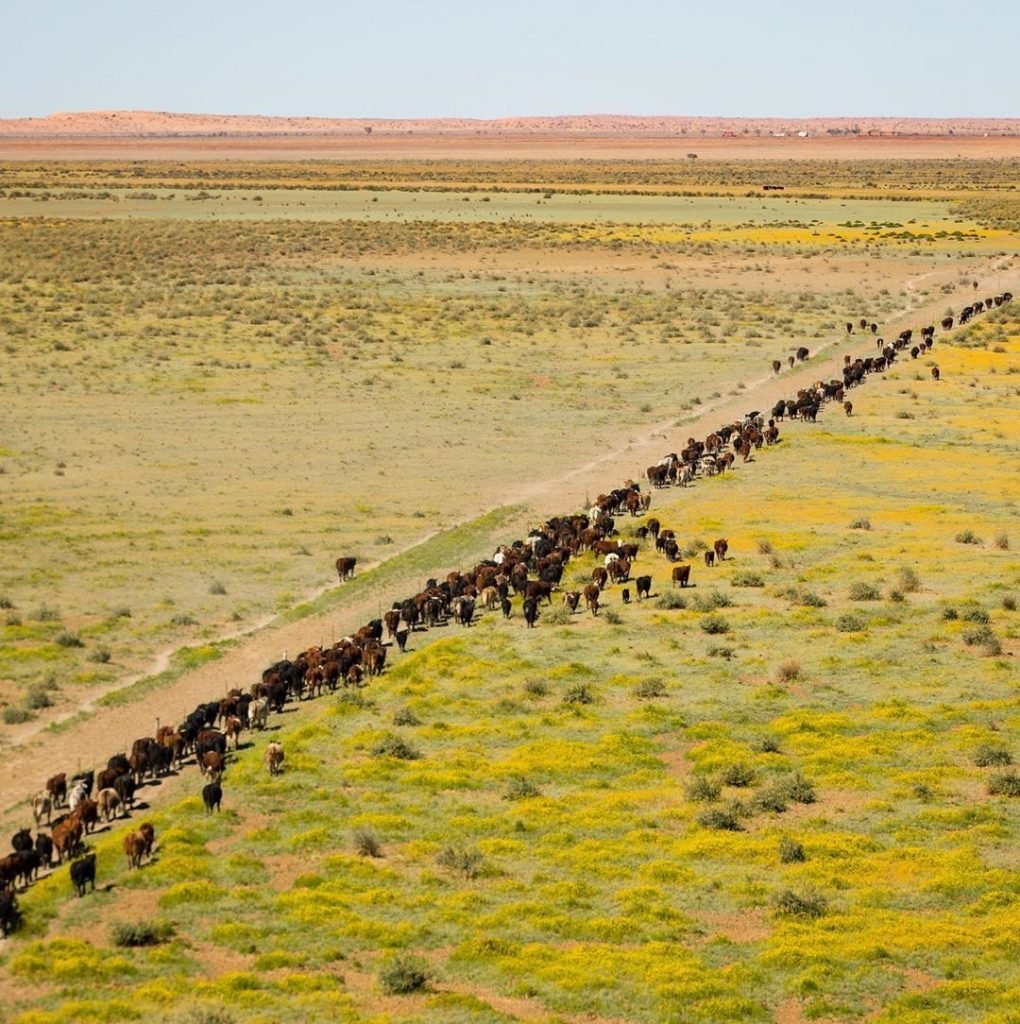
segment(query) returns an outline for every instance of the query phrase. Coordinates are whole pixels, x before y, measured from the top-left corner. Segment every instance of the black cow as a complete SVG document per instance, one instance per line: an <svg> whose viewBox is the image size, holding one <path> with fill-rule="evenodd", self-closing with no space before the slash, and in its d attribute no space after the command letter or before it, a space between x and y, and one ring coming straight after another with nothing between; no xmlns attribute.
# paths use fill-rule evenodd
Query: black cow
<svg viewBox="0 0 1020 1024"><path fill-rule="evenodd" d="M49 867L52 861L53 842L50 836L41 832L36 836L35 845L35 849L39 856L42 865Z"/></svg>
<svg viewBox="0 0 1020 1024"><path fill-rule="evenodd" d="M70 866L70 876L72 884L78 896L83 898L87 886L91 886L91 891L95 891L96 853L91 853L83 858L73 861Z"/></svg>
<svg viewBox="0 0 1020 1024"><path fill-rule="evenodd" d="M649 597L652 579L650 575L644 575L636 578L636 586L637 596L639 600Z"/></svg>
<svg viewBox="0 0 1020 1024"><path fill-rule="evenodd" d="M203 802L207 813L219 812L222 798L222 789L219 783L212 782L203 787L202 794Z"/></svg>
<svg viewBox="0 0 1020 1024"><path fill-rule="evenodd" d="M538 597L532 597L525 601L523 607L523 611L526 623L528 628L533 628L539 616L539 601Z"/></svg>
<svg viewBox="0 0 1020 1024"><path fill-rule="evenodd" d="M14 891L0 891L0 936L5 938L20 925L20 915L16 897Z"/></svg>
<svg viewBox="0 0 1020 1024"><path fill-rule="evenodd" d="M19 852L33 849L33 840L31 835L31 831L27 828L23 828L13 835L11 840L11 844L14 851Z"/></svg>

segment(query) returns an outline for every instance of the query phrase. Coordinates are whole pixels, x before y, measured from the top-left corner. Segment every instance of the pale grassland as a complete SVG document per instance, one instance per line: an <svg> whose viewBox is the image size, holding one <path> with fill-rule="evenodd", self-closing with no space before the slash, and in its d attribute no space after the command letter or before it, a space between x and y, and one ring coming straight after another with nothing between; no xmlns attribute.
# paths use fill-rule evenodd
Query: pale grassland
<svg viewBox="0 0 1020 1024"><path fill-rule="evenodd" d="M1020 437L1020 329L1014 308L936 345L927 362L904 361L854 394L855 416L828 408L817 426L787 424L779 447L757 453L753 469L661 496L655 511L685 544L727 536L731 558L713 570L696 562L686 610L620 603L618 587L606 596L619 624L579 614L564 626L487 617L470 631L453 628L414 641L415 650L353 699L329 699L277 720L288 771L270 782L255 749L243 752L227 772L225 813L208 819L196 794L154 815L162 842L156 864L128 874L115 836L99 838L100 893L72 900L64 870L25 895L26 932L6 947L0 973L14 1024L122 1020L481 1022L563 1019L734 1021L796 1020L1005 1023L1013 1019L1020 980L1016 951L1019 802L989 793L995 771L978 751L1002 747L1016 760L1018 618L1005 600L1020 590L1018 542L999 548L990 538L1017 532L1014 456ZM394 949L422 954L433 978L423 993L386 998L375 977ZM144 915L173 927L174 940L150 950L110 949L110 923ZM669 590L668 567L649 549L636 565L654 577L653 596ZM372 753L388 734L397 734L421 756L407 761ZM967 628L983 618L998 647L967 642ZM372 833L382 856L358 856L356 831ZM876 587L878 600L851 601L855 582ZM711 613L729 626L713 637L701 627ZM571 566L571 579L582 579L595 563L590 556ZM954 540L966 528L987 540L973 545Z"/></svg>
<svg viewBox="0 0 1020 1024"><path fill-rule="evenodd" d="M642 432L671 426L721 394L736 394L803 343L813 349L841 337L846 318L883 321L899 310L952 293L969 276L967 261L1005 251L1008 228L985 226L932 197L894 203L878 177L848 171L866 195L858 200L708 196L528 193L520 165L506 166L508 191L461 191L456 167L417 167L417 177L443 191L410 191L406 166L154 165L5 165L0 171L0 341L4 350L0 599L0 700L15 717L43 710L24 706L33 685L59 708L150 666L157 651L188 644L171 675L219 636L289 610L330 583L335 556L354 552L364 565L497 506ZM553 182L589 172L594 185L662 175L663 167L552 165L531 168ZM964 196L965 177L934 166L910 172L913 190L945 179ZM497 180L495 166L475 167L466 184ZM378 192L352 191L355 171ZM786 169L807 186L810 168ZM997 188L997 168L988 169L987 189ZM751 169L731 168L734 183Z"/></svg>

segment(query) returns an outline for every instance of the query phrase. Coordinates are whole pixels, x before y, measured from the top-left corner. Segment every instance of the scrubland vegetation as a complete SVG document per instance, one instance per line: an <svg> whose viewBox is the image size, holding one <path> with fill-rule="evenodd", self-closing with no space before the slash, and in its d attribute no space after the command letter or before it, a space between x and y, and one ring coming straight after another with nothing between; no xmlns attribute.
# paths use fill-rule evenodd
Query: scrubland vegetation
<svg viewBox="0 0 1020 1024"><path fill-rule="evenodd" d="M227 768L223 813L206 817L198 792L149 812L159 839L155 863L128 873L117 833L100 834L97 895L73 900L64 868L20 896L26 924L0 951L4 1014L17 1024L93 1021L303 1021L808 1020L1008 1024L1017 1005L1018 651L1015 451L1020 440L1020 325L1015 301L863 386L851 418L829 407L816 425L783 425L783 441L734 473L655 496L653 511L693 556L716 536L729 537L729 558L712 570L694 561L693 589L672 591L668 565L647 546L634 570L653 573L652 600L623 606L614 587L599 618L544 610L535 631L489 614L474 628L418 636L379 680L275 719L287 771L269 780L256 746ZM918 300L905 283L935 267L954 288L969 280L966 259L995 254L1003 242L969 219L958 237L931 241L923 269L900 240L875 238L868 259L894 284L853 289L821 269L862 258L836 227L857 217L840 207L809 261L743 229L674 257L714 260L720 279L709 288L660 271L671 244L639 221L555 238L562 225L252 221L13 219L0 223L0 326L9 359L2 394L14 425L2 454L4 569L0 674L11 711L123 674L164 644L188 639L179 669L219 656L213 637L232 623L291 608L328 579L331 556L352 549L367 561L512 494L510 476L555 474L641 423L674 425L727 381L753 380L808 338L832 342L855 316L889 314ZM448 568L486 532L505 540L510 513L497 511L468 538L448 534L429 565L414 551L378 571L373 587L405 563L423 577ZM5 168L4 187L124 188L120 169L64 167L44 182ZM952 165L889 173L890 188L970 190L963 172ZM274 173L233 165L216 170L215 187L268 188ZM182 189L185 170L144 165L148 187ZM881 168L840 167L848 187L882 188ZM816 279L797 288L754 267L771 262ZM571 562L566 585L588 579L594 559ZM470 166L435 169L468 181Z"/></svg>

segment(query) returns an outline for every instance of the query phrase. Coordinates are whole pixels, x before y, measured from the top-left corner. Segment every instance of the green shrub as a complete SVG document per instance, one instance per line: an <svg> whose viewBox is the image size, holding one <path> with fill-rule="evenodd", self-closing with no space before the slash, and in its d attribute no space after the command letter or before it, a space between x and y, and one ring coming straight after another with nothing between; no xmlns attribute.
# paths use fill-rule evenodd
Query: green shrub
<svg viewBox="0 0 1020 1024"><path fill-rule="evenodd" d="M836 628L839 632L858 632L863 631L866 627L866 622L864 618L859 615L852 613L844 613L838 617L835 624Z"/></svg>
<svg viewBox="0 0 1020 1024"><path fill-rule="evenodd" d="M879 600L881 595L879 589L873 585L859 581L852 584L849 589L849 596L851 600L858 601L868 601Z"/></svg>
<svg viewBox="0 0 1020 1024"><path fill-rule="evenodd" d="M700 612L711 612L719 609L733 606L733 600L727 595L717 590L712 590L705 594L695 594L693 600L693 605L694 609Z"/></svg>
<svg viewBox="0 0 1020 1024"><path fill-rule="evenodd" d="M712 614L706 616L701 620L700 625L701 629L708 634L713 635L725 634L731 629L726 619L720 616Z"/></svg>
<svg viewBox="0 0 1020 1024"><path fill-rule="evenodd" d="M670 590L666 590L657 598L655 604L656 608L666 610L679 610L686 609L688 604L686 596L681 593Z"/></svg>
<svg viewBox="0 0 1020 1024"><path fill-rule="evenodd" d="M867 517L860 517L850 521L849 528L851 529L868 531L872 529L871 520Z"/></svg>
<svg viewBox="0 0 1020 1024"><path fill-rule="evenodd" d="M993 540L993 546L999 550L1009 550L1009 536L1005 533L998 533Z"/></svg>
<svg viewBox="0 0 1020 1024"><path fill-rule="evenodd" d="M641 681L634 689L634 695L640 699L650 699L659 698L665 696L667 692L667 687L659 680L650 679Z"/></svg>
<svg viewBox="0 0 1020 1024"><path fill-rule="evenodd" d="M708 648L707 653L708 657L719 657L728 660L733 658L735 654L735 649L729 646L713 645Z"/></svg>
<svg viewBox="0 0 1020 1024"><path fill-rule="evenodd" d="M32 712L26 708L12 705L4 708L2 715L3 723L10 725L21 724L32 719L34 716Z"/></svg>
<svg viewBox="0 0 1020 1024"><path fill-rule="evenodd" d="M1002 606L1005 611L1015 611L1017 606L1015 598L1011 595L1008 595L1002 598Z"/></svg>
<svg viewBox="0 0 1020 1024"><path fill-rule="evenodd" d="M749 571L743 570L734 573L731 579L731 586L738 587L757 588L764 587L765 582L762 576L756 573Z"/></svg>
<svg viewBox="0 0 1020 1024"><path fill-rule="evenodd" d="M84 647L84 643L77 634L66 630L63 630L56 634L53 641L60 646L67 648L79 648Z"/></svg>
<svg viewBox="0 0 1020 1024"><path fill-rule="evenodd" d="M609 608L604 610L602 617L605 621L613 625L620 625L623 621L622 617L618 612L611 608Z"/></svg>
<svg viewBox="0 0 1020 1024"><path fill-rule="evenodd" d="M719 798L721 791L721 785L709 776L696 776L685 786L685 794L688 800L695 802L713 802Z"/></svg>
<svg viewBox="0 0 1020 1024"><path fill-rule="evenodd" d="M509 780L503 795L504 800L515 801L535 797L539 795L539 791L536 786L523 776L512 776Z"/></svg>
<svg viewBox="0 0 1020 1024"><path fill-rule="evenodd" d="M424 988L430 977L430 971L427 963L421 957L405 952L398 952L387 958L379 970L378 979L380 987L387 995L404 995L419 991Z"/></svg>
<svg viewBox="0 0 1020 1024"><path fill-rule="evenodd" d="M975 765L981 767L1008 765L1012 764L1012 755L1005 746L997 744L982 744L975 751L973 760Z"/></svg>
<svg viewBox="0 0 1020 1024"><path fill-rule="evenodd" d="M751 785L755 779L754 769L749 765L743 762L736 762L724 766L719 775L720 782L727 786L744 788Z"/></svg>
<svg viewBox="0 0 1020 1024"><path fill-rule="evenodd" d="M697 817L697 823L703 827L723 831L741 831L742 827L736 813L731 809L710 808L700 813Z"/></svg>
<svg viewBox="0 0 1020 1024"><path fill-rule="evenodd" d="M978 545L983 543L981 539L971 530L967 529L956 534L955 539L956 543Z"/></svg>
<svg viewBox="0 0 1020 1024"><path fill-rule="evenodd" d="M958 611L953 607L949 606L944 608L942 612L942 618L947 621L953 621L959 619Z"/></svg>
<svg viewBox="0 0 1020 1024"><path fill-rule="evenodd" d="M523 688L526 694L535 698L540 698L546 696L549 691L548 685L544 681L536 679L529 679L525 681Z"/></svg>
<svg viewBox="0 0 1020 1024"><path fill-rule="evenodd" d="M809 607L822 608L827 606L827 601L820 596L810 591L803 591L799 598L799 604Z"/></svg>
<svg viewBox="0 0 1020 1024"><path fill-rule="evenodd" d="M897 571L898 587L904 593L912 593L917 591L920 587L920 578L914 569L908 566L904 566Z"/></svg>
<svg viewBox="0 0 1020 1024"><path fill-rule="evenodd" d="M593 703L595 699L594 694L588 685L583 683L579 683L572 686L566 693L563 698L563 703L570 705L585 705Z"/></svg>
<svg viewBox="0 0 1020 1024"><path fill-rule="evenodd" d="M759 553L766 555L771 554L773 550L773 545L768 539L762 539L757 542L757 546Z"/></svg>
<svg viewBox="0 0 1020 1024"><path fill-rule="evenodd" d="M392 733L387 733L371 747L371 753L378 757L390 757L403 760L415 760L421 757L420 752L401 737Z"/></svg>
<svg viewBox="0 0 1020 1024"><path fill-rule="evenodd" d="M791 838L785 836L780 839L779 850L779 856L780 862L784 864L805 862L806 858L804 849L802 844Z"/></svg>
<svg viewBox="0 0 1020 1024"><path fill-rule="evenodd" d="M379 858L383 856L383 851L381 843L376 833L371 828L363 827L353 829L352 838L355 851L362 857Z"/></svg>
<svg viewBox="0 0 1020 1024"><path fill-rule="evenodd" d="M457 872L467 879L474 879L479 875L484 861L483 855L477 849L448 846L437 856L436 861L439 866Z"/></svg>
<svg viewBox="0 0 1020 1024"><path fill-rule="evenodd" d="M778 738L770 735L765 735L754 744L752 748L756 753L781 753L781 748Z"/></svg>
<svg viewBox="0 0 1020 1024"><path fill-rule="evenodd" d="M178 626L192 626L198 624L198 620L190 614L177 614L172 617L170 621L171 625Z"/></svg>
<svg viewBox="0 0 1020 1024"><path fill-rule="evenodd" d="M802 776L798 771L781 780L780 784L788 799L794 802L804 804L811 804L815 802L816 796L814 785Z"/></svg>
<svg viewBox="0 0 1020 1024"><path fill-rule="evenodd" d="M763 788L756 793L752 801L752 806L756 811L782 813L786 811L788 802L787 793L782 785L774 783Z"/></svg>
<svg viewBox="0 0 1020 1024"><path fill-rule="evenodd" d="M9 610L14 608L15 606L12 600L6 595L0 595L0 610Z"/></svg>
<svg viewBox="0 0 1020 1024"><path fill-rule="evenodd" d="M981 624L988 624L990 621L989 613L983 608L979 607L970 607L963 612L962 619L966 621Z"/></svg>
<svg viewBox="0 0 1020 1024"><path fill-rule="evenodd" d="M775 906L777 913L783 916L790 916L812 918L818 918L825 915L828 910L828 902L825 897L818 893L810 892L800 894L788 889L778 894L775 899Z"/></svg>
<svg viewBox="0 0 1020 1024"><path fill-rule="evenodd" d="M573 616L566 605L558 605L542 613L542 620L549 625L565 625L573 622ZM609 615L607 610L606 615Z"/></svg>
<svg viewBox="0 0 1020 1024"><path fill-rule="evenodd" d="M209 593L212 595L224 595L228 592L225 586L221 581L213 581L209 587Z"/></svg>
<svg viewBox="0 0 1020 1024"><path fill-rule="evenodd" d="M421 721L413 710L407 707L402 707L395 712L393 718L393 724L397 726L409 726L411 727L420 725Z"/></svg>
<svg viewBox="0 0 1020 1024"><path fill-rule="evenodd" d="M104 646L100 646L92 650L87 657L89 661L96 663L105 664L110 662L112 655L110 649Z"/></svg>
<svg viewBox="0 0 1020 1024"><path fill-rule="evenodd" d="M1002 795L1012 797L1020 797L1020 777L1014 769L1008 771L995 773L988 779L987 788L989 795Z"/></svg>
<svg viewBox="0 0 1020 1024"><path fill-rule="evenodd" d="M138 922L115 922L111 927L111 940L113 945L124 948L141 947L158 945L169 940L173 934L173 926L168 922L156 922L140 921Z"/></svg>
<svg viewBox="0 0 1020 1024"><path fill-rule="evenodd" d="M31 618L39 622L58 621L61 617L58 609L52 608L46 605L42 605L32 613Z"/></svg>
<svg viewBox="0 0 1020 1024"><path fill-rule="evenodd" d="M961 635L963 640L966 645L971 646L984 645L995 639L994 633L989 624L985 623L964 629Z"/></svg>

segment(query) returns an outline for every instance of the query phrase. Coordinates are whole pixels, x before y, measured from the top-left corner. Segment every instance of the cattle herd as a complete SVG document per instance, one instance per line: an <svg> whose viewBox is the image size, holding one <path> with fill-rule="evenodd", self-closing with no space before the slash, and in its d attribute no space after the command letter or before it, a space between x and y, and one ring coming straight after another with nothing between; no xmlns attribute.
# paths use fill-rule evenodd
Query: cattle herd
<svg viewBox="0 0 1020 1024"><path fill-rule="evenodd" d="M288 702L307 700L342 687L360 686L383 671L393 644L403 653L410 635L454 622L466 628L482 613L492 611L511 619L517 597L527 629L537 625L543 603L551 605L569 561L587 552L599 559L583 589L563 591L562 601L570 614L577 613L583 598L585 609L597 617L606 588L620 584L622 601L629 602L632 569L649 537L671 567L672 586L689 585L693 566L679 561L683 552L675 533L650 516L633 531L635 540L627 543L618 538L617 518L642 516L649 511L652 490L674 485L686 488L698 478L724 473L738 458L747 463L755 450L779 441L778 423L787 418L813 421L827 401L842 402L847 416L853 411L844 394L861 383L868 374L885 370L912 341L913 331L905 330L890 345L877 338L880 354L854 359L846 355L839 377L799 391L796 397L776 403L768 420L756 410L698 440L690 437L680 452L670 453L645 470L649 492L633 481L598 497L585 514L556 515L471 568L427 580L419 591L395 602L388 612L328 647L317 646L268 666L249 689L233 688L223 698L199 704L176 725L157 726L156 735L135 740L129 753L113 754L104 770L54 774L31 802L37 834L24 827L11 838L13 852L0 860L0 934L6 936L19 922L16 888L32 884L41 870L70 859L69 878L78 896L95 887L96 855L84 843L102 819L109 824L134 810L137 789L192 762L207 780L201 793L207 814L220 810L228 754L237 750L242 732L266 730L271 713L282 711ZM122 842L129 869L139 868L153 854L155 828L145 821ZM284 770L284 749L276 741L266 744L262 759L271 777ZM1010 292L966 306L958 320L964 325L977 313L1010 301ZM729 547L722 537L703 552L706 568L724 560ZM935 328L921 329L918 344L908 349L913 359L933 345ZM632 578L638 601L651 595L651 574ZM341 583L354 575L356 559L343 556L336 565ZM860 328L877 334L877 326L862 318ZM952 316L940 323L944 332L953 328ZM809 351L800 348L797 357L806 360Z"/></svg>

